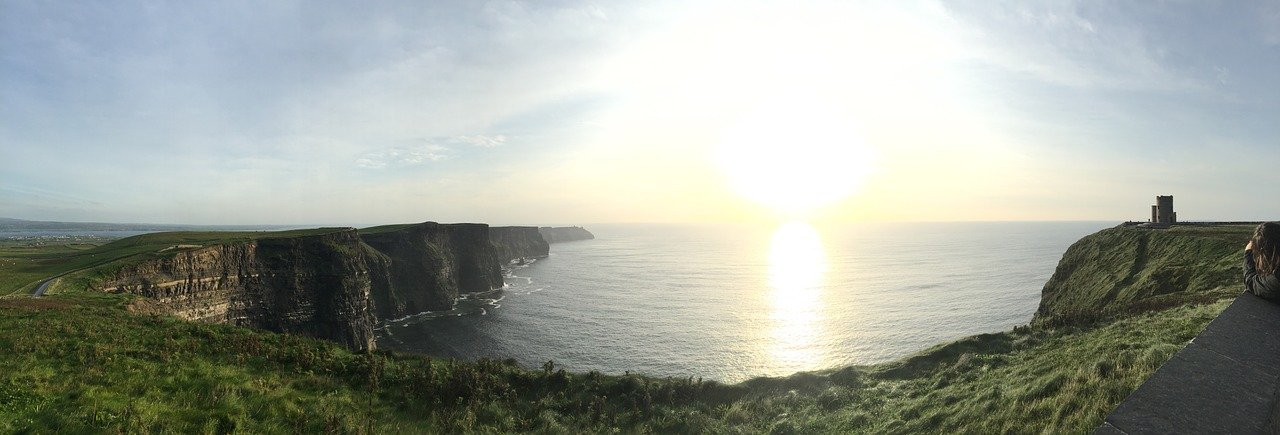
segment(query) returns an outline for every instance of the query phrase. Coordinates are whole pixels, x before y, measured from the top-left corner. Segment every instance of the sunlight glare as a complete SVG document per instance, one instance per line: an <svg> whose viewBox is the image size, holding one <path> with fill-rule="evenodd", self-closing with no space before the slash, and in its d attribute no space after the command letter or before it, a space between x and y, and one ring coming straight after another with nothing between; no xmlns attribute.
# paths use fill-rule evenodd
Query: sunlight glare
<svg viewBox="0 0 1280 435"><path fill-rule="evenodd" d="M768 256L769 270L769 280L773 310L771 317L774 323L772 334L774 338L773 356L783 366L798 370L811 368L820 363L819 353L814 347L819 336L821 299L827 264L819 234L810 224L799 222L793 222L784 225L774 232Z"/></svg>
<svg viewBox="0 0 1280 435"><path fill-rule="evenodd" d="M834 203L854 193L873 168L874 152L862 141L850 120L816 99L788 98L773 103L745 117L725 134L716 156L718 165L727 177L731 189L743 197L770 207L790 217L802 217L816 209Z"/></svg>

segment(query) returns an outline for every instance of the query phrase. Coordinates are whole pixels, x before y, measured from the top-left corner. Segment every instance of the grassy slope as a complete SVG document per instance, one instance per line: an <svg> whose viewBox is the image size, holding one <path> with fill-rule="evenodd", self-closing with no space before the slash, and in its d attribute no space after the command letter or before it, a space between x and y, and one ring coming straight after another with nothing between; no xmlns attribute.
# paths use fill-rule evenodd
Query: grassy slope
<svg viewBox="0 0 1280 435"><path fill-rule="evenodd" d="M932 349L895 363L778 378L763 378L729 386L695 380L565 373L561 370L527 370L502 362L461 363L385 353L353 354L332 343L235 327L191 323L163 317L129 315L118 308L123 299L58 297L0 300L0 331L27 331L0 335L0 347L14 351L0 354L0 431L221 431L233 428L250 432L329 431L530 431L574 432L584 430L758 432L826 431L921 432L1088 432L1114 406L1225 307L1225 303L1181 307L1087 328L1024 328L1014 332L982 335Z"/></svg>
<svg viewBox="0 0 1280 435"><path fill-rule="evenodd" d="M167 254L161 250L178 245L200 245L241 242L265 238L282 238L324 234L341 230L336 228L319 228L314 229L266 232L235 232L227 231L150 233L122 239L98 246L87 247L82 245L29 247L9 245L0 247L0 295L23 294L32 292L41 280L57 275L85 268L102 266L121 261L137 261Z"/></svg>
<svg viewBox="0 0 1280 435"><path fill-rule="evenodd" d="M21 292L30 293L38 281L61 272L57 267L79 253L97 247L97 243L64 243L41 245L30 245L26 242L0 242L0 296Z"/></svg>
<svg viewBox="0 0 1280 435"><path fill-rule="evenodd" d="M1129 227L1116 227L1085 237L1071 246L1063 256L1052 278L1045 285L1037 318L1038 322L1077 323L1195 302L1209 301L1236 295L1240 292L1240 267L1243 248L1252 230L1253 226L1221 226L1217 227L1176 227L1166 230L1151 230Z"/></svg>

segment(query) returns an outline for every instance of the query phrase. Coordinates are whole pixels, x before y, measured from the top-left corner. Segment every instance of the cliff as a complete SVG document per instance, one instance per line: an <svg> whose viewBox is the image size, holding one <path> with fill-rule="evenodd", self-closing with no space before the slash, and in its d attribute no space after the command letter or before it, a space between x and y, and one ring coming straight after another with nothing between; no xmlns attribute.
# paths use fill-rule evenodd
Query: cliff
<svg viewBox="0 0 1280 435"><path fill-rule="evenodd" d="M537 258L549 256L549 244L537 227L514 227L491 227L489 234L490 240L498 254L504 261L508 261L526 258Z"/></svg>
<svg viewBox="0 0 1280 435"><path fill-rule="evenodd" d="M558 243L582 240L587 240L594 239L594 235L584 228L575 226L573 227L542 227L537 230L548 243Z"/></svg>
<svg viewBox="0 0 1280 435"><path fill-rule="evenodd" d="M490 228L484 224L442 224L427 221L426 223L377 227L361 230L360 236L364 243L382 255L387 261L386 280L374 286L372 297L377 316L384 320L397 318L423 311L449 309L454 300L464 293L481 292L501 287L503 283L500 267L506 261L490 241Z"/></svg>
<svg viewBox="0 0 1280 435"><path fill-rule="evenodd" d="M362 245L355 229L346 228L311 235L293 236L286 234L259 233L245 240L229 239L184 240L203 244L178 244L122 259L91 271L89 288L109 292L135 294L145 298L137 306L190 320L246 326L274 331L295 333L337 341L355 349L374 348L374 320L369 300L372 285L370 267L381 269L381 259ZM121 240L126 244L156 239L152 236L138 240Z"/></svg>
<svg viewBox="0 0 1280 435"><path fill-rule="evenodd" d="M461 294L494 290L503 286L501 267L514 258L545 257L550 249L536 227L490 227L484 224L443 224L429 222L367 228L359 231L349 228L267 232L186 232L156 233L122 239L88 253L100 261L63 279L80 288L141 296L134 308L203 322L231 324L334 340L355 349L374 348L373 327L379 322L425 311L449 309Z"/></svg>
<svg viewBox="0 0 1280 435"><path fill-rule="evenodd" d="M1053 275L1043 288L1035 322L1067 322L1089 321L1119 314L1173 306L1196 301L1207 301L1235 295L1240 291L1240 266L1243 247L1251 233L1252 226L1176 226L1168 229L1154 230L1121 225L1087 236L1070 246L1061 259Z"/></svg>

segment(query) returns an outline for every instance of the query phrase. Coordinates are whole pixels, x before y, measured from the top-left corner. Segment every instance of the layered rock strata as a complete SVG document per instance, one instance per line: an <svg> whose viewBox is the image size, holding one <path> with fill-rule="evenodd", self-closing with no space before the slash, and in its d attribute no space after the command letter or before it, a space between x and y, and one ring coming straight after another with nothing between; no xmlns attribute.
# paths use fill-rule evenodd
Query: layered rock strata
<svg viewBox="0 0 1280 435"><path fill-rule="evenodd" d="M153 308L189 320L246 326L280 332L296 333L341 342L354 349L374 348L374 318L370 301L373 280L385 266L377 254L365 248L355 230L348 228L321 235L281 238L269 238L179 250L157 258L126 263L107 273L94 286L103 291L133 293L147 298Z"/></svg>
<svg viewBox="0 0 1280 435"><path fill-rule="evenodd" d="M490 241L490 228L484 224L442 224L427 222L419 224L400 226L390 231L368 232L361 234L363 241L388 261L386 286L376 286L372 295L377 316L385 321L425 311L448 309L461 294L487 291L502 287L503 283L501 267L506 261Z"/></svg>
<svg viewBox="0 0 1280 435"><path fill-rule="evenodd" d="M545 257L549 255L549 244L543 237L537 227L509 226L511 227L490 227L489 237L499 257L506 261Z"/></svg>
<svg viewBox="0 0 1280 435"><path fill-rule="evenodd" d="M200 235L201 244L181 244L117 260L84 272L92 288L103 291L137 294L150 310L196 321L230 324L305 335L341 342L354 349L374 349L374 327L380 322L426 311L449 309L462 294L490 291L503 286L502 266L515 259L547 256L550 248L537 227L490 227L484 224L443 224L428 222L417 224L383 226L358 231L352 228L324 229L303 233L258 233L230 236Z"/></svg>

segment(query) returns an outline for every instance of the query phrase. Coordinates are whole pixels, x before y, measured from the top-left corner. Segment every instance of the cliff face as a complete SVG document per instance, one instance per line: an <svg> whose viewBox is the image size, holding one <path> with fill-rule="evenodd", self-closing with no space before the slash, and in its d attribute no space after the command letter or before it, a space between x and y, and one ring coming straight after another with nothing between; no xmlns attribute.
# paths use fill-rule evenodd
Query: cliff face
<svg viewBox="0 0 1280 435"><path fill-rule="evenodd" d="M297 333L341 342L354 349L374 348L374 320L369 298L372 287L370 264L376 269L382 267L377 255L362 246L354 228L321 235L281 238L263 238L256 240L191 248L121 266L105 274L94 286L100 290L132 293L149 298L147 302L153 309L191 320L247 326L281 332Z"/></svg>
<svg viewBox="0 0 1280 435"><path fill-rule="evenodd" d="M489 239L500 257L504 262L522 258L537 258L549 256L549 244L540 233L538 227L491 227L489 234Z"/></svg>
<svg viewBox="0 0 1280 435"><path fill-rule="evenodd" d="M373 301L378 317L384 320L397 318L424 311L448 309L460 294L487 291L501 287L503 283L500 267L505 262L490 242L489 227L483 224L442 224L428 222L420 224L400 226L394 230L362 233L361 237L366 244L381 254L388 264L385 284L376 285L373 290Z"/></svg>
<svg viewBox="0 0 1280 435"><path fill-rule="evenodd" d="M557 243L573 241L594 239L594 235L584 228L583 227L542 227L537 230L548 243Z"/></svg>
<svg viewBox="0 0 1280 435"><path fill-rule="evenodd" d="M1211 300L1238 294L1242 288L1240 267L1243 248L1253 227L1247 226L1177 226L1162 231L1120 226L1104 230L1085 237L1073 244L1064 254L1051 278L1044 286L1036 321L1068 322L1103 317L1111 314L1177 305L1199 300Z"/></svg>
<svg viewBox="0 0 1280 435"><path fill-rule="evenodd" d="M133 253L79 274L95 290L132 293L145 297L137 306L191 320L232 324L307 335L337 341L356 349L374 348L373 326L379 322L425 311L449 309L461 294L489 291L503 286L501 267L514 258L547 256L549 248L536 227L489 227L484 224L442 224L428 222L364 229L324 229L271 233L158 233L119 240L120 250Z"/></svg>

